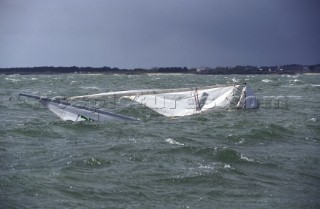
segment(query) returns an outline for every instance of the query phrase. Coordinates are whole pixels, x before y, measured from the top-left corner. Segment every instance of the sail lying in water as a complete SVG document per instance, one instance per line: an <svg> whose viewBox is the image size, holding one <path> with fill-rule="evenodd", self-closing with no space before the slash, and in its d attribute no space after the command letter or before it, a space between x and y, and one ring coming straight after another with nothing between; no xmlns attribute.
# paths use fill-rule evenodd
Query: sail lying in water
<svg viewBox="0 0 320 209"><path fill-rule="evenodd" d="M44 98L27 94L20 94L20 96L25 96L37 99L46 107L58 116L64 120L78 121L87 120L101 121L116 120L137 120L133 118L84 106L73 105L69 102L76 100L87 100L106 99L111 97L118 98L126 98L139 103L167 117L173 117L186 116L201 113L210 110L218 110L230 108L252 109L257 108L259 104L252 90L246 85L242 85L220 86L216 85L199 88L159 89L147 90L135 90L111 92L71 97L64 101L56 99L52 99Z"/></svg>
<svg viewBox="0 0 320 209"><path fill-rule="evenodd" d="M142 95L129 96L125 96L125 97L142 104L161 114L169 117L184 116L191 115L203 112L210 109L218 109L230 107L229 106L232 99L233 92L235 87L231 86L232 87L226 87L203 89L195 89L186 91L178 92L165 93Z"/></svg>
<svg viewBox="0 0 320 209"><path fill-rule="evenodd" d="M137 102L161 114L169 117L184 116L191 115L214 109L216 110L235 107L236 108L250 109L258 107L258 101L254 95L252 90L246 85L240 85L222 86L216 85L214 86L210 86L199 88L189 88L167 89L141 90L136 90L112 92L70 97L69 100L75 100L80 99L84 100L97 99L112 97L123 97Z"/></svg>

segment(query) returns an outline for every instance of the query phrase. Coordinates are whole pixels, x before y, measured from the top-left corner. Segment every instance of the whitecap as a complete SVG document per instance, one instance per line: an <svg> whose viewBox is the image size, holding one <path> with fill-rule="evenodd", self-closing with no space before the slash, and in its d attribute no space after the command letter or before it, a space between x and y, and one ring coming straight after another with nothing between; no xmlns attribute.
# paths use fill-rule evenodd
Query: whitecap
<svg viewBox="0 0 320 209"><path fill-rule="evenodd" d="M212 170L214 169L214 166L204 165L201 164L199 167L199 169L203 169Z"/></svg>
<svg viewBox="0 0 320 209"><path fill-rule="evenodd" d="M239 144L241 144L245 142L245 139L243 138L242 137L238 143Z"/></svg>
<svg viewBox="0 0 320 209"><path fill-rule="evenodd" d="M313 138L305 137L305 140L308 141L317 142L317 140Z"/></svg>
<svg viewBox="0 0 320 209"><path fill-rule="evenodd" d="M308 121L316 122L317 121L316 118L312 118L308 119Z"/></svg>
<svg viewBox="0 0 320 209"><path fill-rule="evenodd" d="M254 162L254 160L245 156L244 157L241 153L240 158L242 160L244 160L250 162Z"/></svg>
<svg viewBox="0 0 320 209"><path fill-rule="evenodd" d="M5 80L14 82L15 83L21 81L20 79L10 78L5 78Z"/></svg>
<svg viewBox="0 0 320 209"><path fill-rule="evenodd" d="M236 83L240 81L234 77L233 79L232 77L232 81Z"/></svg>
<svg viewBox="0 0 320 209"><path fill-rule="evenodd" d="M298 78L300 76L298 75L287 75L287 78Z"/></svg>
<svg viewBox="0 0 320 209"><path fill-rule="evenodd" d="M263 79L262 82L267 83L274 82L272 80L268 79Z"/></svg>
<svg viewBox="0 0 320 209"><path fill-rule="evenodd" d="M129 138L129 141L136 143L136 139L133 138Z"/></svg>
<svg viewBox="0 0 320 209"><path fill-rule="evenodd" d="M293 79L295 80L289 80L290 83L294 82L292 83L302 82L302 81L298 79Z"/></svg>
<svg viewBox="0 0 320 209"><path fill-rule="evenodd" d="M232 168L231 167L229 164L225 164L223 168L228 169Z"/></svg>
<svg viewBox="0 0 320 209"><path fill-rule="evenodd" d="M168 144L173 144L177 145L184 146L184 144L176 141L171 138L167 138L169 139L166 139L166 142L170 143Z"/></svg>
<svg viewBox="0 0 320 209"><path fill-rule="evenodd" d="M80 88L83 88L81 89L92 90L99 90L99 88L95 86L86 86L88 87L85 86Z"/></svg>
<svg viewBox="0 0 320 209"><path fill-rule="evenodd" d="M298 85L294 83L290 83L289 85L284 85L281 87L290 88L304 88L308 85Z"/></svg>

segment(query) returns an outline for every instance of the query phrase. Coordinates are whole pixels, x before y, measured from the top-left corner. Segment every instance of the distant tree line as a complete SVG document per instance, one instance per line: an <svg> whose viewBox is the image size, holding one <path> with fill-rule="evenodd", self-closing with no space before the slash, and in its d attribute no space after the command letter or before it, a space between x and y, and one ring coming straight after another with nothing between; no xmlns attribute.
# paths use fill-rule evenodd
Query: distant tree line
<svg viewBox="0 0 320 209"><path fill-rule="evenodd" d="M36 67L8 68L0 68L0 74L45 74L68 73L108 73L115 74L113 73L122 74L133 74L156 73L178 73L201 74L206 74L210 75L219 74L286 74L309 73L320 73L320 64L316 65L308 65L310 66L293 64L292 65L272 66L263 66L259 67L255 66L245 66L223 67L213 67L215 68L207 67L194 68L180 67L163 67L148 69L141 68L129 69L124 69L105 67L95 68L97 67L79 67L75 66L67 67L54 67L50 66Z"/></svg>

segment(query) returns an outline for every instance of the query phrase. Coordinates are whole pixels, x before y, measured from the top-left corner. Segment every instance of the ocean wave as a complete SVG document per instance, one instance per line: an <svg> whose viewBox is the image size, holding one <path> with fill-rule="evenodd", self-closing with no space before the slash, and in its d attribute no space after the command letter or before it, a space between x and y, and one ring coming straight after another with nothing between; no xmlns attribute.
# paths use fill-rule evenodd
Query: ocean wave
<svg viewBox="0 0 320 209"><path fill-rule="evenodd" d="M241 160L249 162L257 162L255 160L245 156L242 154L241 153L240 158Z"/></svg>
<svg viewBox="0 0 320 209"><path fill-rule="evenodd" d="M184 144L176 141L170 138L169 138L165 140L167 141L165 142L168 142L170 144L184 146Z"/></svg>
<svg viewBox="0 0 320 209"><path fill-rule="evenodd" d="M50 204L58 207L103 208L107 199L113 208L124 208L130 206L138 208L150 208L157 206L164 208L180 207L184 204L194 208L240 208L256 207L256 203L266 200L261 207L269 208L287 205L300 208L308 199L309 208L315 208L319 203L317 196L318 188L316 184L319 164L319 109L318 94L319 82L315 76L294 78L276 75L255 75L250 81L259 98L273 101L288 98L289 109L272 109L262 108L252 111L235 110L216 112L209 112L193 116L182 117L175 120L169 119L141 106L133 104L118 106L110 110L143 119L137 122L85 122L77 123L61 121L34 100L8 100L23 90L40 95L46 93L51 96L84 93L82 88L104 86L109 89L124 89L147 88L157 86L184 86L188 84L223 83L234 78L243 80L247 75L231 75L226 80L224 75L206 76L162 76L155 82L146 81L146 76L136 76L129 80L127 75L105 75L89 77L73 74L55 76L33 75L23 79L24 76L14 76L9 78L23 80L16 84L2 76L2 89L0 135L2 148L0 149L3 165L1 172L0 184L4 186L4 195L9 197L8 204L1 204L8 208L17 207L44 208ZM304 80L303 84L288 81L295 79ZM266 79L274 81L270 85L260 81ZM78 81L70 88L69 81ZM40 79L30 82L33 76ZM283 87L291 84L290 88Z"/></svg>
<svg viewBox="0 0 320 209"><path fill-rule="evenodd" d="M79 88L83 89L88 90L101 90L101 88L94 86L82 86Z"/></svg>
<svg viewBox="0 0 320 209"><path fill-rule="evenodd" d="M91 157L86 159L85 159L82 161L83 165L97 167L104 166L108 166L112 163L109 161L107 161L103 159Z"/></svg>
<svg viewBox="0 0 320 209"><path fill-rule="evenodd" d="M216 155L215 153L214 159L224 163L231 163L240 162L241 160L241 154L232 149L226 148L221 149L217 150Z"/></svg>
<svg viewBox="0 0 320 209"><path fill-rule="evenodd" d="M289 83L302 83L304 81L297 79L292 79L294 80L289 80Z"/></svg>
<svg viewBox="0 0 320 209"><path fill-rule="evenodd" d="M272 80L268 79L264 79L261 81L265 83L269 83L274 82Z"/></svg>
<svg viewBox="0 0 320 209"><path fill-rule="evenodd" d="M21 80L22 79L10 78L12 77L9 77L5 78L5 80L10 81L14 83L20 82Z"/></svg>

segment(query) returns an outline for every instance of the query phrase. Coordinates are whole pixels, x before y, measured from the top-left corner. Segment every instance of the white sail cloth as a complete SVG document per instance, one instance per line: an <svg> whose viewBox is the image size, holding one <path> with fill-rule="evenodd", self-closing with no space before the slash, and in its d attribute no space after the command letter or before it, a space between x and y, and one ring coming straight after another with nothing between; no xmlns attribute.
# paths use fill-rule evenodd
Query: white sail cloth
<svg viewBox="0 0 320 209"><path fill-rule="evenodd" d="M72 105L69 101L80 99L85 100L106 98L113 97L120 97L130 99L139 103L163 115L170 117L193 115L199 113L212 109L222 109L232 107L244 109L251 109L258 108L259 103L252 90L247 86L234 85L232 86L211 86L200 88L161 89L151 90L135 90L112 92L79 96L71 97L67 100L61 100L57 98L51 99L23 93L18 95L36 99L55 114L64 120L79 121L87 120L100 121L127 120L136 120L136 119L122 115L109 112L94 108L83 106Z"/></svg>
<svg viewBox="0 0 320 209"><path fill-rule="evenodd" d="M199 90L196 89L187 91L167 93L153 94L142 95L132 96L124 96L124 97L140 103L163 115L170 117L191 115L205 111L209 109L217 109L226 108L230 106L231 98L236 87L232 86L222 87Z"/></svg>
<svg viewBox="0 0 320 209"><path fill-rule="evenodd" d="M170 117L191 115L212 109L221 109L230 107L233 102L237 103L239 99L241 91L240 85L234 85L230 86L211 86L200 88L191 88L169 89L143 90L136 90L112 92L80 96L70 97L69 100L82 99L98 99L108 97L122 97L127 98L142 104L163 115Z"/></svg>

